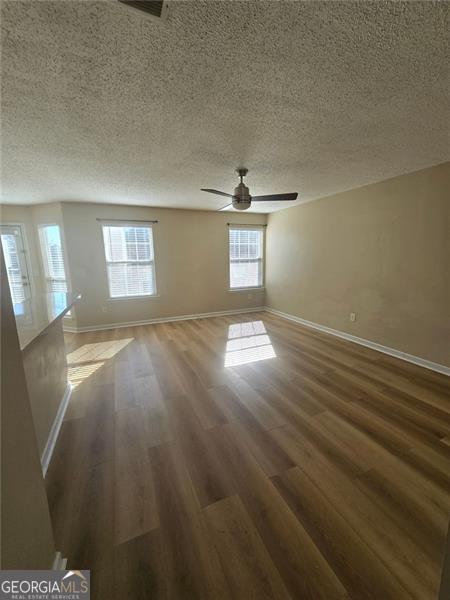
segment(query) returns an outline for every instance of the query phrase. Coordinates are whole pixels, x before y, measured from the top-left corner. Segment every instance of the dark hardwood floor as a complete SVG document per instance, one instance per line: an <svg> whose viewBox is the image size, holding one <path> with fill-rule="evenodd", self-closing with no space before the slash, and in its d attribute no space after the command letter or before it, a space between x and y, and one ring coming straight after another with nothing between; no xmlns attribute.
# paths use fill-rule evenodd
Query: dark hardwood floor
<svg viewBox="0 0 450 600"><path fill-rule="evenodd" d="M313 599L436 600L450 507L450 378L278 318L266 312L67 335L70 371L75 388L46 479L57 548L67 557L70 568L91 570L93 600L176 599Z"/></svg>

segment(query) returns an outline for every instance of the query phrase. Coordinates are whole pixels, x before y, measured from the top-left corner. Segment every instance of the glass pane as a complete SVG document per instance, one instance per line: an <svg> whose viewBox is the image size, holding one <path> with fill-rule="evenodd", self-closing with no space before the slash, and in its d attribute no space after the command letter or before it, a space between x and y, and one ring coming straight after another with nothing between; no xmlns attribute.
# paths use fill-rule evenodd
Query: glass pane
<svg viewBox="0 0 450 600"><path fill-rule="evenodd" d="M108 274L110 294L111 297L124 297L129 296L152 295L155 293L154 277L154 269L152 264L108 264Z"/></svg>
<svg viewBox="0 0 450 600"><path fill-rule="evenodd" d="M247 258L254 259L258 259L262 258L263 246L263 231L253 229L249 230L241 229L229 229L230 259L243 259Z"/></svg>
<svg viewBox="0 0 450 600"><path fill-rule="evenodd" d="M47 278L57 278L65 280L65 271L62 246L60 234L60 229L58 225L49 225L40 227L41 246L45 270Z"/></svg>
<svg viewBox="0 0 450 600"><path fill-rule="evenodd" d="M14 234L2 233L1 239L10 289L13 303L19 303L25 301L25 294L20 263L19 252L17 244L17 239Z"/></svg>
<svg viewBox="0 0 450 600"><path fill-rule="evenodd" d="M256 287L262 285L262 276L261 261L255 261L253 262L231 262L230 267L230 287L235 288Z"/></svg>
<svg viewBox="0 0 450 600"><path fill-rule="evenodd" d="M103 226L104 241L106 258L108 262L149 261L153 260L153 249L152 228L148 226L144 227L139 227L120 225L115 226Z"/></svg>
<svg viewBox="0 0 450 600"><path fill-rule="evenodd" d="M67 292L67 285L65 280L56 280L51 279L47 280L47 287L49 292Z"/></svg>

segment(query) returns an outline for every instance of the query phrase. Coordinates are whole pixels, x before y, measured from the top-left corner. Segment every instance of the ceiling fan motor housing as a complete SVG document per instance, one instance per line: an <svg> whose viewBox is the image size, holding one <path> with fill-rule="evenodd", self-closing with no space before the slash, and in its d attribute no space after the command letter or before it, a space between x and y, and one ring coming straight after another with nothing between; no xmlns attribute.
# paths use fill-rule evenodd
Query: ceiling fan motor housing
<svg viewBox="0 0 450 600"><path fill-rule="evenodd" d="M249 193L249 188L241 181L235 189L232 201L233 207L238 210L245 210L249 208L251 204L251 197Z"/></svg>

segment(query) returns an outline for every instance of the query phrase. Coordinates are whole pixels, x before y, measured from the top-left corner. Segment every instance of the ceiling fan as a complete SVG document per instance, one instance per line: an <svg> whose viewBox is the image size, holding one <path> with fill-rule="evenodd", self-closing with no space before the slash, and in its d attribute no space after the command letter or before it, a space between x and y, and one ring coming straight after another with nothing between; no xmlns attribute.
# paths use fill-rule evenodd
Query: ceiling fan
<svg viewBox="0 0 450 600"><path fill-rule="evenodd" d="M258 196L251 196L249 192L249 188L244 184L243 179L249 171L245 168L237 168L236 171L240 178L240 182L234 190L234 194L230 194L212 189L200 189L203 191L232 198L232 203L225 206L218 210L223 210L231 206L238 210L246 210L250 207L252 202L267 201L273 202L276 201L292 201L297 199L298 193L289 193Z"/></svg>

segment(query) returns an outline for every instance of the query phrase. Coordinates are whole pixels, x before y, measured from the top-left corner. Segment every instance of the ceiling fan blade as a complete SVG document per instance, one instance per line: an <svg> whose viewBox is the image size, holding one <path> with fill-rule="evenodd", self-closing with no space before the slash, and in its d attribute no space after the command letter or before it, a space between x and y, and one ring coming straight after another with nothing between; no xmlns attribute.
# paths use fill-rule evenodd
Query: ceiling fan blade
<svg viewBox="0 0 450 600"><path fill-rule="evenodd" d="M232 198L234 196L232 195L227 193L212 189L203 189L202 187L201 191L203 191L215 194Z"/></svg>
<svg viewBox="0 0 450 600"><path fill-rule="evenodd" d="M227 204L229 205L226 205L216 210L220 211L224 211L228 209L234 205L231 204Z"/></svg>
<svg viewBox="0 0 450 600"><path fill-rule="evenodd" d="M297 199L299 193L286 193L284 194L278 194L259 196L252 196L252 202L255 201L292 201Z"/></svg>

